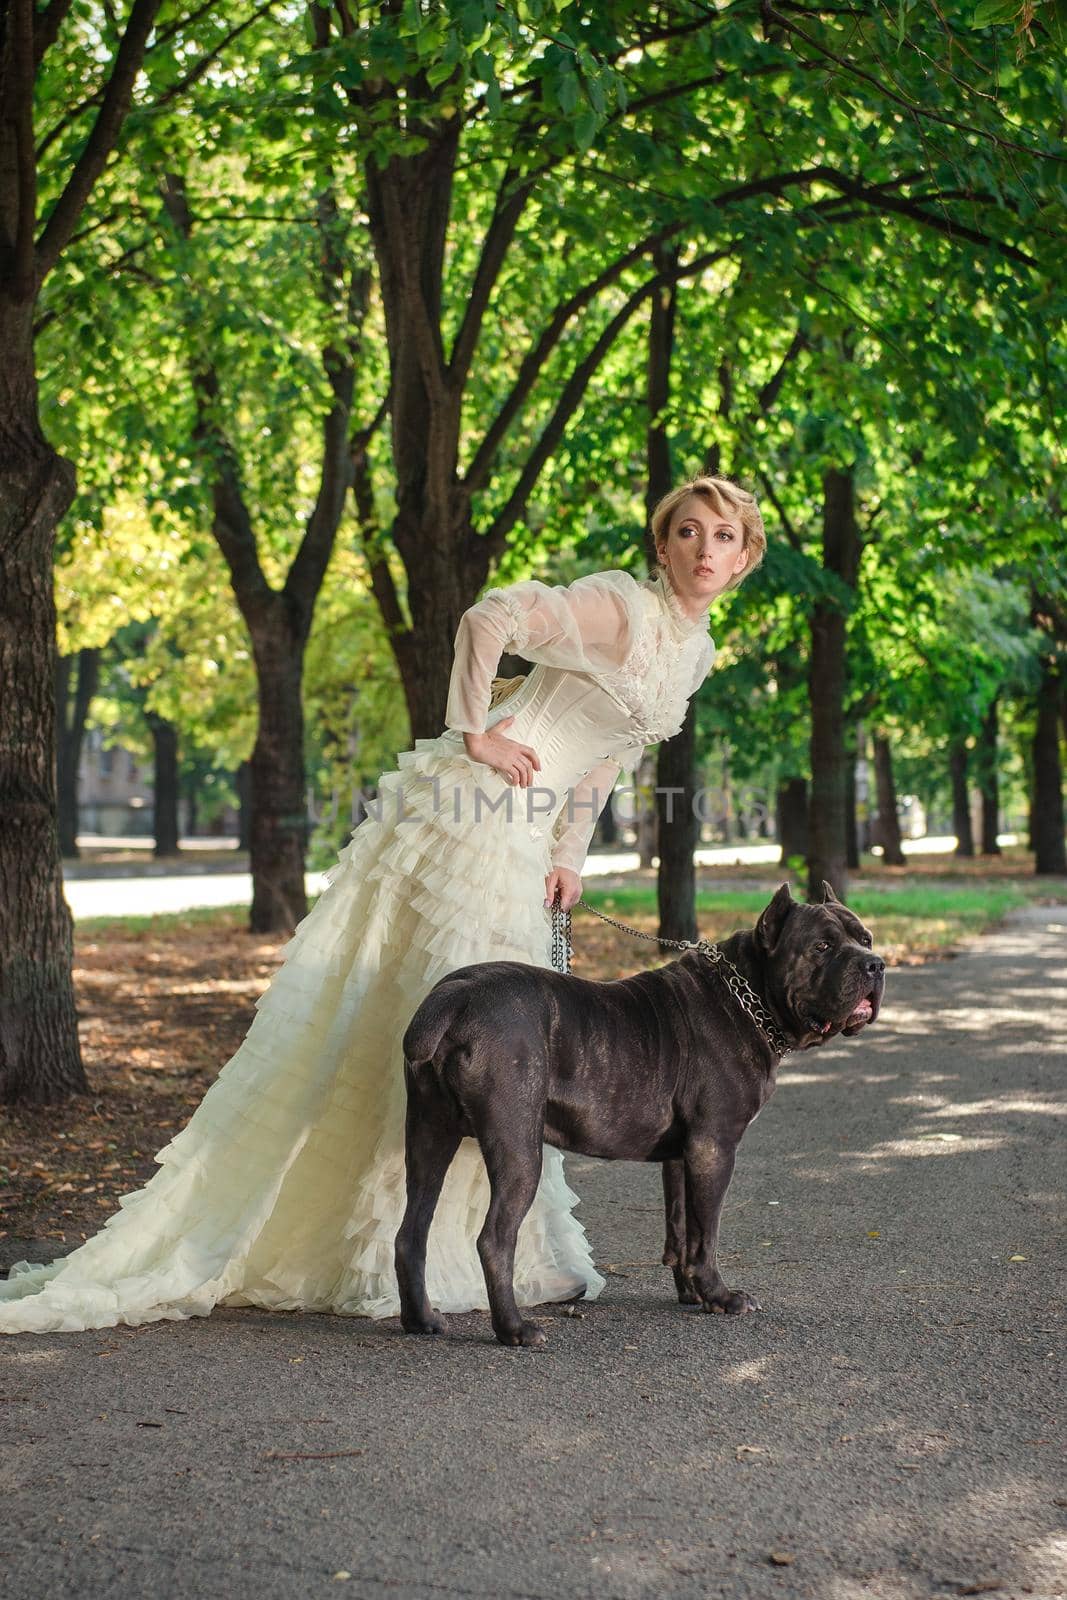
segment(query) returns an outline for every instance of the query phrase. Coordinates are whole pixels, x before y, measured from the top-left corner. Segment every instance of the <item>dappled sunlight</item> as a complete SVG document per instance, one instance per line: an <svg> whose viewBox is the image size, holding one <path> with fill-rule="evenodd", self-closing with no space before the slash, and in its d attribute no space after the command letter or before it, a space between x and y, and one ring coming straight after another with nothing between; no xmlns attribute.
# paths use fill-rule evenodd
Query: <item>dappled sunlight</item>
<svg viewBox="0 0 1067 1600"><path fill-rule="evenodd" d="M1067 1535L1060 1533L1050 1533L1037 1542L1022 1558L1022 1571L1034 1592L1041 1583L1056 1583L1058 1594L1062 1594L1067 1586ZM1040 1600L1036 1591L1033 1600Z"/></svg>
<svg viewBox="0 0 1067 1600"><path fill-rule="evenodd" d="M1026 1520L1038 1522L1054 1520L1047 1484L1015 1474L961 1494L937 1496L938 1478L925 1479L920 1471L916 1481L929 1485L924 1505L922 1534L914 1537L914 1547L928 1571L933 1563L944 1575L944 1583L959 1593L986 1591L1012 1593L1022 1586L1038 1600L1062 1594L1067 1574L1067 1537L1052 1528L1027 1545L1019 1535ZM873 1508L857 1524L861 1539L894 1547L894 1516ZM995 1554L977 1555L976 1547L995 1545ZM828 1593L846 1595L850 1589L830 1586ZM936 1473L943 1464L936 1460L931 1463ZM891 1593L880 1584L879 1595Z"/></svg>
<svg viewBox="0 0 1067 1600"><path fill-rule="evenodd" d="M866 1576L853 1577L836 1575L825 1580L823 1592L827 1600L869 1600L872 1593L870 1579ZM919 1600L920 1596L925 1597L928 1591L926 1585L919 1582L900 1578L888 1578L881 1570L878 1574L878 1600Z"/></svg>
<svg viewBox="0 0 1067 1600"><path fill-rule="evenodd" d="M721 1370L719 1375L722 1381L733 1384L758 1383L767 1381L776 1364L776 1357L767 1356L742 1361L725 1370Z"/></svg>
<svg viewBox="0 0 1067 1600"><path fill-rule="evenodd" d="M921 1134L885 1141L865 1151L841 1151L840 1159L850 1162L876 1162L898 1157L916 1158L937 1155L974 1153L996 1149L1008 1141L1008 1135L997 1137L951 1135L944 1133Z"/></svg>
<svg viewBox="0 0 1067 1600"><path fill-rule="evenodd" d="M1067 1105L1047 1100L1027 1099L1015 1096L1011 1098L991 1098L979 1101L963 1103L947 1103L940 1109L931 1114L937 1116L951 1116L994 1115L1006 1113L1039 1114L1057 1117L1067 1116Z"/></svg>

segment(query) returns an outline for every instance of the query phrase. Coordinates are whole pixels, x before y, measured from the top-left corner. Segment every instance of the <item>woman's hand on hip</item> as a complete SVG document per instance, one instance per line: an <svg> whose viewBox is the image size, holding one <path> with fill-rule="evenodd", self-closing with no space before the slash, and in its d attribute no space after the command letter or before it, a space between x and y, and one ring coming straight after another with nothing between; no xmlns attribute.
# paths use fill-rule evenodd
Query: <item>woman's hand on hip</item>
<svg viewBox="0 0 1067 1600"><path fill-rule="evenodd" d="M544 904L547 909L553 905L558 888L560 898L561 910L570 910L580 900L582 892L582 881L580 875L568 868L558 867L551 870L546 876L546 896Z"/></svg>
<svg viewBox="0 0 1067 1600"><path fill-rule="evenodd" d="M475 760L485 763L511 783L521 787L530 787L534 771L541 771L541 763L535 750L530 746L506 737L501 730L514 721L514 715L503 718L490 729L480 733L464 733L463 737L466 753Z"/></svg>

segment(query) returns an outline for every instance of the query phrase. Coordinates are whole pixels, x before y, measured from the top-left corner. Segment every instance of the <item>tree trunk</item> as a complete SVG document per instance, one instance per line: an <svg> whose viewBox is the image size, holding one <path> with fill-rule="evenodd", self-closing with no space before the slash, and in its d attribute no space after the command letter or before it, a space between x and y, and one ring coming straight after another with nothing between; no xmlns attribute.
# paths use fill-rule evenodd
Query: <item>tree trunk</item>
<svg viewBox="0 0 1067 1600"><path fill-rule="evenodd" d="M952 795L953 829L956 839L955 855L965 858L974 858L975 852L967 783L968 751L964 740L958 737L950 746L949 754Z"/></svg>
<svg viewBox="0 0 1067 1600"><path fill-rule="evenodd" d="M779 786L777 793L777 835L781 850L780 863L784 867L797 858L806 858L808 853L808 792L806 779L800 777L792 777Z"/></svg>
<svg viewBox="0 0 1067 1600"><path fill-rule="evenodd" d="M412 739L437 737L443 730L456 633L463 613L474 601L488 574L488 566L474 560L463 561L457 552L447 517L444 524L421 522L416 527L394 527L394 536L410 575L407 594L412 626L408 636L391 635L409 712ZM420 644L417 658L406 646L416 637ZM472 547L477 548L476 536L468 521L467 532Z"/></svg>
<svg viewBox="0 0 1067 1600"><path fill-rule="evenodd" d="M56 661L53 556L56 527L74 494L74 469L49 446L39 427L32 338L32 300L15 303L0 295L0 639L0 1102L52 1103L87 1088L80 1055L72 977L72 920L64 895L57 825L55 722Z"/></svg>
<svg viewBox="0 0 1067 1600"><path fill-rule="evenodd" d="M249 851L251 841L251 767L249 761L242 761L236 771L235 780L238 802L238 838L237 847L239 851Z"/></svg>
<svg viewBox="0 0 1067 1600"><path fill-rule="evenodd" d="M699 838L700 820L693 808L695 793L695 705L690 701L680 732L660 745L656 765L656 837L659 862L657 877L658 934L661 939L695 939L697 935L695 904L696 887L694 853ZM670 438L664 418L669 401L676 312L676 292L672 286L651 298L646 369L646 551L651 571L657 558L651 534L651 515L656 504L672 487L673 473ZM678 250L659 248L653 254L658 270L668 270L677 263Z"/></svg>
<svg viewBox="0 0 1067 1600"><path fill-rule="evenodd" d="M699 839L700 821L693 804L696 791L695 770L695 705L691 700L680 732L660 746L658 755L656 809L659 866L657 883L658 935L661 939L695 939L698 933L695 908L696 886L694 855Z"/></svg>
<svg viewBox="0 0 1067 1600"><path fill-rule="evenodd" d="M185 833L187 837L192 838L196 836L199 826L199 805L200 783L199 772L195 769L188 774L184 787L186 804L186 822Z"/></svg>
<svg viewBox="0 0 1067 1600"><path fill-rule="evenodd" d="M1037 717L1032 747L1033 793L1032 815L1036 873L1067 875L1067 848L1065 844L1063 792L1063 776L1059 739L1059 723L1063 685L1052 660L1046 657L1042 659L1042 672L1037 699Z"/></svg>
<svg viewBox="0 0 1067 1600"><path fill-rule="evenodd" d="M874 734L873 747L878 817L878 837L883 850L883 862L890 866L904 866L906 862L903 853L890 743L884 735Z"/></svg>
<svg viewBox="0 0 1067 1600"><path fill-rule="evenodd" d="M600 844L608 848L617 846L618 840L618 828L613 799L613 795L609 795L606 803L600 815L597 826L597 833Z"/></svg>
<svg viewBox="0 0 1067 1600"><path fill-rule="evenodd" d="M860 866L860 832L856 776L857 754L855 743L855 730L846 729L845 758L845 819L846 863L849 871L858 871Z"/></svg>
<svg viewBox="0 0 1067 1600"><path fill-rule="evenodd" d="M648 869L652 867L657 848L657 814L655 806L651 802L656 779L656 760L646 753L638 764L634 774L634 822L640 869Z"/></svg>
<svg viewBox="0 0 1067 1600"><path fill-rule="evenodd" d="M58 827L61 855L73 858L78 856L77 838L79 814L79 770L88 712L97 686L100 650L87 648L78 652L77 657L57 657L56 694L57 722L57 779ZM71 667L76 658L77 666L73 705L69 702Z"/></svg>
<svg viewBox="0 0 1067 1600"><path fill-rule="evenodd" d="M997 855L1001 854L998 842L1000 798L999 793L998 716L998 702L994 697L983 719L978 747L977 775L981 800L981 854L986 855Z"/></svg>
<svg viewBox="0 0 1067 1600"><path fill-rule="evenodd" d="M304 763L304 717L302 699L303 639L293 637L283 617L273 605L252 629L259 690L259 717L257 735L250 763L251 793L253 799L249 849L254 888L249 928L254 932L292 930L307 913L305 855L308 836Z"/></svg>
<svg viewBox="0 0 1067 1600"><path fill-rule="evenodd" d="M821 900L823 880L830 883L839 899L844 899L847 891L847 760L844 707L846 684L846 614L840 605L828 597L819 599L813 608L809 688L811 715L811 784L809 818L808 894L811 901ZM853 472L829 469L823 477L823 567L854 590L858 571L860 546L854 508Z"/></svg>
<svg viewBox="0 0 1067 1600"><path fill-rule="evenodd" d="M721 783L722 803L720 816L722 839L725 844L731 842L734 836L734 817L733 794L730 759L730 746L724 741L721 745Z"/></svg>
<svg viewBox="0 0 1067 1600"><path fill-rule="evenodd" d="M178 751L177 730L171 722L154 712L146 712L146 719L153 739L154 757L154 854L156 858L174 857L179 854L178 798Z"/></svg>

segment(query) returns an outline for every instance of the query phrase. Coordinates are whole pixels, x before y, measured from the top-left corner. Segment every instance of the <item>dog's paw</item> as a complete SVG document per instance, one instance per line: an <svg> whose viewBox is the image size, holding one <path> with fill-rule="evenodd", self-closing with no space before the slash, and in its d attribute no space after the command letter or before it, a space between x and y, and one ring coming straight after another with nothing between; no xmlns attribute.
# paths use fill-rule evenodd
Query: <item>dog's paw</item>
<svg viewBox="0 0 1067 1600"><path fill-rule="evenodd" d="M743 1291L729 1291L725 1289L701 1301L705 1312L738 1316L763 1309L757 1300Z"/></svg>
<svg viewBox="0 0 1067 1600"><path fill-rule="evenodd" d="M405 1333L420 1335L441 1335L447 1333L447 1325L444 1318L436 1313L432 1313L428 1316L416 1318L412 1317L402 1318L402 1326Z"/></svg>
<svg viewBox="0 0 1067 1600"><path fill-rule="evenodd" d="M684 1306L701 1306L701 1297L679 1266L673 1266L673 1275L678 1303Z"/></svg>
<svg viewBox="0 0 1067 1600"><path fill-rule="evenodd" d="M514 1328L497 1331L497 1337L500 1343L510 1347L542 1348L547 1344L547 1337L540 1325L534 1322L524 1321Z"/></svg>

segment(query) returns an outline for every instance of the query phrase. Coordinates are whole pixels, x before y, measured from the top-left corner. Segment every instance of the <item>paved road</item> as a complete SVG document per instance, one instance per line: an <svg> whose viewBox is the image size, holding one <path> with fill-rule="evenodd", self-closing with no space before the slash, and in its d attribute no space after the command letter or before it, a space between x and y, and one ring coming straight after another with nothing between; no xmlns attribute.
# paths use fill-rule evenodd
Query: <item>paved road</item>
<svg viewBox="0 0 1067 1600"><path fill-rule="evenodd" d="M393 1323L232 1311L191 1323L0 1341L1 1586L10 1600L216 1596L519 1597L803 1597L807 1600L911 1600L961 1593L1048 1597L1067 1593L1066 1487L1060 1468L1063 1328L1063 1083L1067 1037L1067 909L1030 909L957 960L892 972L884 1021L865 1040L790 1059L777 1096L745 1138L725 1217L728 1277L762 1299L763 1313L737 1322L680 1310L667 1297L654 1171L573 1160L569 1169L610 1283L580 1321L553 1314L545 1352L506 1351L489 1342L483 1316L456 1317L449 1341L408 1341Z"/></svg>
<svg viewBox="0 0 1067 1600"><path fill-rule="evenodd" d="M148 860L117 865L94 878L90 861L67 865L65 893L76 922L95 917L144 916L185 911L189 909L250 904L252 896L251 876L246 870L219 870L202 862L186 865L181 872L168 871L164 865ZM697 865L773 865L780 857L778 844L738 845L707 847L696 851ZM587 859L583 876L588 881L634 870L640 865L637 851L596 851ZM905 852L917 854L944 853L954 848L955 839L934 836L904 843ZM307 873L306 884L309 895L319 893L324 883L325 873ZM206 841L192 840L189 845L198 849ZM1014 836L1003 835L1000 842L1014 842Z"/></svg>

